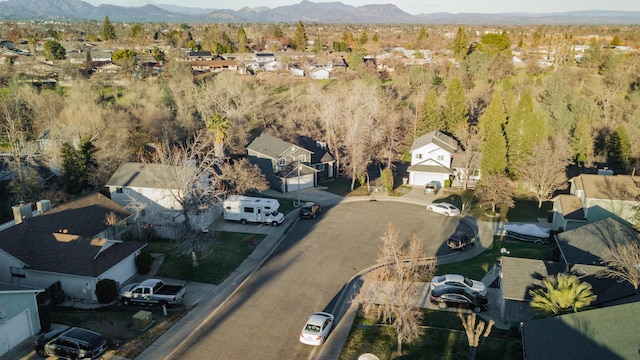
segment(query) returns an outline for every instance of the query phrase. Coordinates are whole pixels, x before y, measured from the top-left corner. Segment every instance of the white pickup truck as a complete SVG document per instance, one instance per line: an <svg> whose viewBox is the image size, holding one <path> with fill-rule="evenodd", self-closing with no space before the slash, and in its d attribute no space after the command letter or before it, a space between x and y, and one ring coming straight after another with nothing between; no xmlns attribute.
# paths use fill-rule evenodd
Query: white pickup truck
<svg viewBox="0 0 640 360"><path fill-rule="evenodd" d="M184 286L176 285L170 285L164 284L162 280L156 279L149 279L141 282L127 285L122 288L119 295L121 302L126 305L132 304L163 305L176 305L181 304L186 293L186 290Z"/></svg>

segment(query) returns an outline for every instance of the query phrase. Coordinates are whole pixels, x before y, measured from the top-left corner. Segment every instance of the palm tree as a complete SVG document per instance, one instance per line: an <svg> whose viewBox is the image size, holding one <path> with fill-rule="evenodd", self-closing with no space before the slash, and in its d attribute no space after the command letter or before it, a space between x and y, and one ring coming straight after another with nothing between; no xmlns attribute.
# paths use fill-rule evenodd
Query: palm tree
<svg viewBox="0 0 640 360"><path fill-rule="evenodd" d="M592 291L592 286L588 283L584 282L580 282L577 276L564 273L559 273L557 277L549 276L542 280L542 288L528 291L533 298L530 305L532 309L537 310L543 317L559 315L577 311L589 305L596 299L596 295Z"/></svg>
<svg viewBox="0 0 640 360"><path fill-rule="evenodd" d="M224 157L224 142L228 135L229 127L229 123L227 119L224 115L214 114L212 118L208 118L206 122L206 126L209 133L213 136L214 146L214 150L216 157L220 158Z"/></svg>

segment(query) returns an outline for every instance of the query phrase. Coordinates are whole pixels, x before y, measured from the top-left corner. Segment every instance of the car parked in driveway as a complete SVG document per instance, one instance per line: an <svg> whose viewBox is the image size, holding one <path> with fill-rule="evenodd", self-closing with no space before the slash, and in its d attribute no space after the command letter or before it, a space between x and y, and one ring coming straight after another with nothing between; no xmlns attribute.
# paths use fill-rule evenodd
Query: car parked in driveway
<svg viewBox="0 0 640 360"><path fill-rule="evenodd" d="M432 303L437 304L440 309L444 309L450 306L458 306L470 308L477 313L488 309L488 301L487 297L464 288L453 286L440 285L431 290L430 299Z"/></svg>
<svg viewBox="0 0 640 360"><path fill-rule="evenodd" d="M432 203L427 206L427 210L433 212L447 216L456 216L460 214L460 210L455 206L451 204L447 203Z"/></svg>
<svg viewBox="0 0 640 360"><path fill-rule="evenodd" d="M440 183L436 181L434 181L427 183L425 186L424 193L427 194L437 194L441 187Z"/></svg>
<svg viewBox="0 0 640 360"><path fill-rule="evenodd" d="M39 356L44 358L51 356L68 359L100 359L106 353L107 347L107 341L103 336L95 332L77 327L65 328L64 327L52 330L39 336L34 343L34 349Z"/></svg>
<svg viewBox="0 0 640 360"><path fill-rule="evenodd" d="M466 233L462 231L457 231L449 237L447 241L447 245L450 249L455 250L464 250L468 246L473 246L475 243L475 237Z"/></svg>
<svg viewBox="0 0 640 360"><path fill-rule="evenodd" d="M299 336L300 342L309 345L320 345L324 343L333 325L334 319L334 315L324 312L316 312L310 315L306 323L302 329Z"/></svg>
<svg viewBox="0 0 640 360"><path fill-rule="evenodd" d="M299 216L302 218L315 218L322 210L321 206L318 203L314 202L307 202L300 208L299 212Z"/></svg>
<svg viewBox="0 0 640 360"><path fill-rule="evenodd" d="M457 287L470 290L470 291L478 293L484 296L487 294L487 289L486 285L479 281L473 280L461 275L455 274L445 274L447 275L435 276L432 280L430 286L432 290L438 286Z"/></svg>

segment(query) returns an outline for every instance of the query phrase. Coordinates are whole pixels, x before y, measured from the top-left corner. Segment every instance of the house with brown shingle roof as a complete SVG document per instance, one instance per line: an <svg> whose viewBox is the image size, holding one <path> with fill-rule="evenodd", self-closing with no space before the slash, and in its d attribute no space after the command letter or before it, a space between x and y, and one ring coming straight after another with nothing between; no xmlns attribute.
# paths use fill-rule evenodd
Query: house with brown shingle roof
<svg viewBox="0 0 640 360"><path fill-rule="evenodd" d="M91 301L97 301L95 291L97 282L102 279L112 279L118 284L123 283L137 273L135 258L146 244L138 241L123 240L119 233L126 225L126 220L131 214L125 209L98 192L94 192L57 206L49 210L32 212L29 205L22 206L16 214L15 219L0 226L0 265L0 282L42 288L46 288L59 281L66 296ZM115 226L107 224L106 217L112 212L119 221Z"/></svg>
<svg viewBox="0 0 640 360"><path fill-rule="evenodd" d="M554 201L553 212L553 222L556 227L566 230L607 218L612 217L634 225L637 209L640 204L640 178L634 176L624 175L608 176L610 175L582 174L570 179L570 194L556 197Z"/></svg>

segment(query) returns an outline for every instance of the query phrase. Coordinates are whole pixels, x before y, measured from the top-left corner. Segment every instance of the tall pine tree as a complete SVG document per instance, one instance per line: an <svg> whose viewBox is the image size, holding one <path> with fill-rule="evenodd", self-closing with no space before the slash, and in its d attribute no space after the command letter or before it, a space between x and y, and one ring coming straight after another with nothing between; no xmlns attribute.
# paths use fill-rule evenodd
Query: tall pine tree
<svg viewBox="0 0 640 360"><path fill-rule="evenodd" d="M293 45L296 50L303 51L307 48L306 47L308 39L305 28L302 22L303 21L299 21L295 32L293 41Z"/></svg>
<svg viewBox="0 0 640 360"><path fill-rule="evenodd" d="M448 83L445 98L445 106L443 111L443 115L445 124L445 131L452 133L461 124L468 123L468 109L465 94L465 92L462 81L457 77L451 79Z"/></svg>
<svg viewBox="0 0 640 360"><path fill-rule="evenodd" d="M623 173L627 171L629 166L631 143L626 129L623 125L619 125L611 135L606 145L607 155L607 160L611 167L618 172Z"/></svg>
<svg viewBox="0 0 640 360"><path fill-rule="evenodd" d="M500 92L495 91L490 103L483 114L480 116L478 125L480 134L483 140L481 147L481 151L482 155L480 163L480 167L482 176L492 174L504 174L507 166L507 146L504 132L504 128L507 118L506 112Z"/></svg>
<svg viewBox="0 0 640 360"><path fill-rule="evenodd" d="M534 145L538 144L547 137L547 126L546 121L540 113L535 110L533 100L530 91L526 90L522 95L513 113L509 114L508 121L505 128L508 144L508 170L517 177L517 164L525 159L532 151Z"/></svg>
<svg viewBox="0 0 640 360"><path fill-rule="evenodd" d="M114 40L116 39L116 34L114 25L111 22L108 16L105 16L102 27L101 33L101 37L103 41Z"/></svg>
<svg viewBox="0 0 640 360"><path fill-rule="evenodd" d="M441 131L445 129L444 121L440 107L438 103L438 97L435 89L431 89L425 96L422 114L416 125L416 138L435 130Z"/></svg>
<svg viewBox="0 0 640 360"><path fill-rule="evenodd" d="M592 128L588 117L582 116L578 121L573 131L573 135L571 140L571 144L574 160L578 166L588 166L591 164L594 154L594 142L592 132Z"/></svg>

